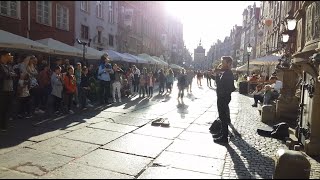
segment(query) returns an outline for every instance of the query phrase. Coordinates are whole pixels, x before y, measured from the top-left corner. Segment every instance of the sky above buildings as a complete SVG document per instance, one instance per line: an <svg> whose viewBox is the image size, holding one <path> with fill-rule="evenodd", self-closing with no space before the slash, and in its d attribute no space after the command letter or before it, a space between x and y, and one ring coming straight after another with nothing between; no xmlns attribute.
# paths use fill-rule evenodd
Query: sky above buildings
<svg viewBox="0 0 320 180"><path fill-rule="evenodd" d="M183 25L183 36L185 44L187 48L192 53L199 43L201 38L202 45L206 50L206 54L211 46L219 39L223 41L225 37L230 35L230 32L234 25L242 25L242 14L244 9L250 5L252 5L256 2L257 7L260 7L260 1L170 1L166 1L166 8L169 13L174 16L180 19Z"/></svg>

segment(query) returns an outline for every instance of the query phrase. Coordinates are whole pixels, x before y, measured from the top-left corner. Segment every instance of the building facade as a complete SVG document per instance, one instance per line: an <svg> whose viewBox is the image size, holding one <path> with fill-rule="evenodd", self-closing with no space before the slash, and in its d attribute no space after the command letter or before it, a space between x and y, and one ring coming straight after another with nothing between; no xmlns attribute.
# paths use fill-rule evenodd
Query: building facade
<svg viewBox="0 0 320 180"><path fill-rule="evenodd" d="M75 33L74 35L75 39L79 39L85 42L91 41L90 46L96 49L101 50L108 50L106 49L117 50L117 43L116 38L118 26L118 1L75 1ZM75 46L77 43L75 40Z"/></svg>
<svg viewBox="0 0 320 180"><path fill-rule="evenodd" d="M240 50L241 40L241 36L242 26L239 26L235 25L231 31L230 36L231 46L231 50L230 55L233 59L234 61L233 66L235 67L237 66L237 62L240 61Z"/></svg>
<svg viewBox="0 0 320 180"><path fill-rule="evenodd" d="M206 59L205 50L202 45L200 39L200 42L197 48L195 49L194 50L194 65L195 69L201 69L201 70L205 69L204 64Z"/></svg>
<svg viewBox="0 0 320 180"><path fill-rule="evenodd" d="M255 2L253 6L247 6L249 7L244 10L243 14L242 32L241 36L240 59L243 63L246 62L248 57L247 48L249 44L253 47L250 55L250 59L255 59L256 57L256 48L257 40L258 24L260 17L260 8L256 6Z"/></svg>
<svg viewBox="0 0 320 180"><path fill-rule="evenodd" d="M34 40L37 40L47 38L52 38L67 44L69 45L73 45L75 41L74 36L74 32L75 2L73 1L3 1L0 5L0 29Z"/></svg>

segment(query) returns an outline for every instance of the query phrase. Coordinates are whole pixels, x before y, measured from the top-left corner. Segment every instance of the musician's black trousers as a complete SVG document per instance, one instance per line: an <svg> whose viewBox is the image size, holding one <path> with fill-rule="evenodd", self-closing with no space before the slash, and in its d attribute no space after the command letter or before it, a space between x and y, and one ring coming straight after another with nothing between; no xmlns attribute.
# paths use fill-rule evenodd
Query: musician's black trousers
<svg viewBox="0 0 320 180"><path fill-rule="evenodd" d="M228 125L231 121L230 117L230 113L229 104L231 100L231 93L230 95L224 96L218 96L217 101L217 105L218 109L219 117L221 121L221 127L222 125L221 132L223 138L229 137L228 136Z"/></svg>

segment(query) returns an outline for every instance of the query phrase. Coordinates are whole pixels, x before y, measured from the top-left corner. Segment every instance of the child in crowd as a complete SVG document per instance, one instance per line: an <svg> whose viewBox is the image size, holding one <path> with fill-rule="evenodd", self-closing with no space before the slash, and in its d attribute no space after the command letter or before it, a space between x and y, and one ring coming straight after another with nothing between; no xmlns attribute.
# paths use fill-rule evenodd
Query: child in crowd
<svg viewBox="0 0 320 180"><path fill-rule="evenodd" d="M53 98L54 110L55 114L57 115L61 113L60 109L61 107L62 98L63 86L63 77L61 72L61 68L60 66L56 66L52 75L51 76L51 85L52 89L51 94Z"/></svg>
<svg viewBox="0 0 320 180"><path fill-rule="evenodd" d="M26 118L28 119L32 117L31 110L31 100L30 91L29 93L30 86L29 75L26 73L21 73L20 76L20 78L18 82L17 93L19 104L19 112L18 116L19 118L23 118L23 115L26 114Z"/></svg>

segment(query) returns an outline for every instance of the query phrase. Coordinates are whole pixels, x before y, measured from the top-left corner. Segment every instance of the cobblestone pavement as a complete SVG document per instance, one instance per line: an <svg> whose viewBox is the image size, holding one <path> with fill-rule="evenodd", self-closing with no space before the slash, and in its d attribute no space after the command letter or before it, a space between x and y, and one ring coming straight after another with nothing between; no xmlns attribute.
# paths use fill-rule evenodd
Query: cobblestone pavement
<svg viewBox="0 0 320 180"><path fill-rule="evenodd" d="M241 136L234 136L231 140L230 147L227 154L226 159L223 175L223 178L256 179L268 179L272 178L273 173L274 169L274 161L273 157L275 156L276 152L279 148L288 148L280 141L275 139L259 136L256 132L258 127L259 128L269 127L260 121L260 116L257 110L251 107L252 99L246 96L238 94L238 100L239 106L241 109L238 114L236 119L232 119L232 123Z"/></svg>
<svg viewBox="0 0 320 180"><path fill-rule="evenodd" d="M215 144L208 129L212 122L218 115L216 105L215 89L206 87L205 80L202 87L198 87L194 81L192 94L186 94L184 105L178 104L176 83L171 95L158 96L156 91L153 98L144 98L135 97L130 100L123 99L124 103L118 103L111 107L97 107L89 111L81 112L68 116L56 117L42 121L23 120L15 121L14 126L7 134L0 134L0 178L109 178L124 178L129 179L142 178L195 178L199 179L234 178L272 178L274 167L274 162L273 158L278 148L287 148L279 140L258 136L256 130L267 126L259 121L258 111L250 106L253 100L236 92L232 94L230 109L232 124L230 130L233 134L228 146ZM151 121L157 118L168 118L171 127L151 126ZM320 164L313 160L313 168ZM313 178L320 177L312 173Z"/></svg>

